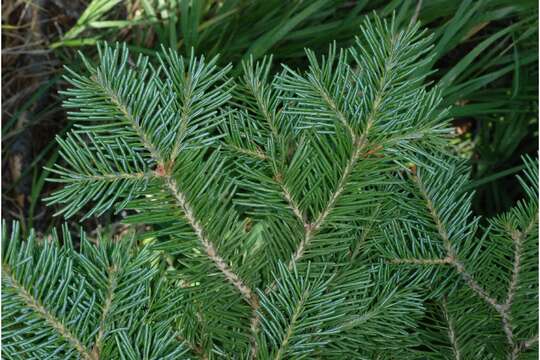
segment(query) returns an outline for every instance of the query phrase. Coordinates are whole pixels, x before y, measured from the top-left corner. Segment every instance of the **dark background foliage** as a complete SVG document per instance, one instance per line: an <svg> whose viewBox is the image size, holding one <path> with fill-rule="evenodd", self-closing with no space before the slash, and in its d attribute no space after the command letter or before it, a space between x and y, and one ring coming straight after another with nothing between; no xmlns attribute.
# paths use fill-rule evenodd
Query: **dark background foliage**
<svg viewBox="0 0 540 360"><path fill-rule="evenodd" d="M97 41L125 41L132 50L152 56L163 46L176 48L184 54L191 50L209 57L219 54L221 63L232 63L237 74L242 60L252 55L256 60L273 53L277 71L280 63L301 68L305 63L304 48L308 47L321 54L335 40L339 48L351 44L364 17L377 13L383 16L395 16L400 28L418 20L435 35L435 45L431 80L441 84L447 105L452 105L451 114L456 133L455 151L472 163L472 187L476 190L475 213L493 215L507 208L523 195L513 175L522 169L521 155L538 152L538 3L533 0L415 0L379 1L311 0L307 1L253 0L160 1L156 0L7 0L2 2L2 172L2 203L5 219L19 219L24 232L33 227L43 234L64 220L53 216L55 209L45 207L42 199L55 190L55 184L45 181L49 172L43 169L57 161L58 149L53 139L70 128L57 91L67 86L61 77L64 64L77 69L80 61L76 54L79 49L91 57ZM83 224L86 229L108 226L113 232L121 231L118 219L111 214L88 220Z"/></svg>

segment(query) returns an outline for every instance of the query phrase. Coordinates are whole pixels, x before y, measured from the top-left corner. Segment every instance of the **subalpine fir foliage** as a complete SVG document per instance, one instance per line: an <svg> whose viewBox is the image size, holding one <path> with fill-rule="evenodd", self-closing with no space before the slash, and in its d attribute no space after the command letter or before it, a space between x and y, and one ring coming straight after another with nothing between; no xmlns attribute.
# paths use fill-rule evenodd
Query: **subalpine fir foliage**
<svg viewBox="0 0 540 360"><path fill-rule="evenodd" d="M308 51L310 66L305 72L287 68L272 77L269 60L245 63L243 78L233 79L211 59L184 58L165 50L155 63L144 57L132 58L124 47L100 47L100 64L86 63L86 74L70 73L66 103L76 127L65 139L59 139L63 161L53 169L63 186L48 201L63 205L59 213L69 217L84 212L89 216L127 209L129 223L151 225L152 231L115 241L100 239L95 245L83 236L76 250L69 236L21 241L16 228L2 240L3 356L9 359L58 358L106 359L219 358L251 359L344 358L380 358L531 359L537 356L538 257L538 162L528 159L522 182L528 196L507 213L485 223L470 216L471 196L465 192L468 168L448 152L445 112L437 87L426 88L424 65L430 62L430 40L416 25L397 32L393 23L375 19L362 26L356 46L343 52L332 48L321 60Z"/></svg>

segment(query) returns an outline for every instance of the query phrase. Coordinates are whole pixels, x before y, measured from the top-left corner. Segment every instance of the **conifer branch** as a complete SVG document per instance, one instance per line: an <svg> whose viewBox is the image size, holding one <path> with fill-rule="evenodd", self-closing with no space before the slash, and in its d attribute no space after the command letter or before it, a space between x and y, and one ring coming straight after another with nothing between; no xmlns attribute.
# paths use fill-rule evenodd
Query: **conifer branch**
<svg viewBox="0 0 540 360"><path fill-rule="evenodd" d="M230 266L224 258L220 256L215 245L207 236L202 224L195 216L194 210L189 203L184 193L181 192L176 181L171 174L172 166L179 154L182 144L182 132L185 132L191 110L187 104L191 102L185 97L190 95L183 91L184 99L182 103L182 114L181 119L172 148L171 152L169 156L162 154L158 147L154 145L151 139L141 125L138 119L131 115L129 105L123 102L120 96L117 95L109 84L99 81L95 75L90 78L110 100L111 104L121 113L124 118L131 126L144 148L149 152L152 159L156 165L156 169L152 175L162 178L165 190L171 194L182 211L185 218L193 230L206 256L216 267L228 282L234 286L253 309L254 312L258 307L258 297L240 277L232 270Z"/></svg>
<svg viewBox="0 0 540 360"><path fill-rule="evenodd" d="M132 116L130 111L128 105L125 104L113 90L109 84L100 82L95 75L90 77L94 82L109 98L112 104L122 113L125 118L131 125L134 130L138 136L142 144L149 152L154 160L158 163L164 163L164 159L141 127L138 121Z"/></svg>
<svg viewBox="0 0 540 360"><path fill-rule="evenodd" d="M171 192L180 207L183 211L186 219L193 229L208 258L211 260L224 276L243 296L248 303L255 309L258 307L258 300L256 295L237 274L232 271L226 261L218 254L216 249L212 242L206 237L202 226L195 217L192 209L183 193L178 190L178 186L175 180L169 175L165 173L164 177L167 190ZM132 126L144 146L150 153L153 159L157 162L158 166L164 167L164 158L161 154L148 138L143 130L135 119L131 117L128 107L124 105L107 84L103 84L94 79L96 84L100 86L110 98L112 102L122 113ZM180 148L178 137L173 148L177 150ZM170 158L173 159L179 154L174 149ZM162 169L165 171L169 169Z"/></svg>
<svg viewBox="0 0 540 360"><path fill-rule="evenodd" d="M517 230L513 230L515 231L511 231L511 238L514 244L514 250L513 265L512 274L509 286L506 300L505 305L507 308L511 308L512 303L518 283L518 279L521 268L522 244L524 235L525 234Z"/></svg>
<svg viewBox="0 0 540 360"><path fill-rule="evenodd" d="M283 181L283 177L280 173L276 173L274 178L277 182L282 190L283 196L286 201L294 214L304 226L304 227L310 225L306 221L306 216L297 203L293 198L291 193Z"/></svg>
<svg viewBox="0 0 540 360"><path fill-rule="evenodd" d="M500 305L494 297L490 296L486 290L480 285L466 269L464 264L457 258L457 254L449 238L447 230L432 201L429 195L425 185L417 174L412 174L411 176L426 204L432 219L435 223L438 234L442 241L446 251L446 258L449 259L445 262L453 265L464 281L476 294L494 308L501 316L505 313L504 306Z"/></svg>
<svg viewBox="0 0 540 360"><path fill-rule="evenodd" d="M335 114L340 123L346 128L354 143L354 139L357 137L356 132L351 126L345 115L339 108L337 104L320 84L317 84L315 87L327 105ZM369 124L369 121L371 118L368 121Z"/></svg>
<svg viewBox="0 0 540 360"><path fill-rule="evenodd" d="M214 246L206 237L202 226L195 217L192 208L188 203L185 195L178 190L178 186L175 180L168 175L165 175L165 184L174 197L184 213L185 217L195 232L208 257L216 266L230 283L237 288L244 297L248 303L254 306L257 302L256 296L249 287L244 284L243 280L234 273L226 262L217 252ZM152 155L153 159L159 164L163 164L163 157L146 137L144 132L133 118L130 117L128 109L121 103L112 91L107 92L113 102L122 112L130 122L143 144L149 151ZM177 155L173 150L172 156L173 160ZM175 142L175 148L180 145ZM107 91L107 86L103 88Z"/></svg>
<svg viewBox="0 0 540 360"><path fill-rule="evenodd" d="M303 256L307 247L332 210L340 196L345 189L348 179L353 169L357 162L364 147L363 143L355 142L355 149L341 176L335 191L332 194L326 206L312 223L304 223L304 236L297 247L290 260L288 266L289 270L293 268L296 264Z"/></svg>
<svg viewBox="0 0 540 360"><path fill-rule="evenodd" d="M31 277L36 263L45 280L36 290L15 270L15 276L4 276L11 324L22 318L28 330L9 324L9 349L15 354L21 348L36 358L51 350L51 342L37 344L43 334L51 336L63 352L89 360L104 358L178 358L187 350L200 359L237 356L266 358L335 357L348 351L364 358L397 357L420 348L434 351L442 335L443 350L458 360L492 351L491 345L470 349L476 327L485 325L488 336L494 330L510 360L537 344L539 338L515 328L524 317L518 302L533 303L529 263L536 250L530 248L534 226L520 216L533 211L533 207L518 208L517 229L496 223L502 235L482 254L484 242L474 243L477 220L470 222L470 196L459 194L466 177L431 177L414 170L410 182L394 171L397 165L435 160L446 144L441 136L440 91L425 90L425 59L430 48L416 24L396 33L396 23L377 20L364 26L356 47L336 55L334 47L320 65L314 52L308 52L310 66L307 75L288 69L269 83L270 64L246 71L245 85L236 93L217 66L192 57L188 65L174 50L160 57L158 68L142 55L133 68L126 48L100 50L102 64L95 68L86 61L91 77L73 74L67 107L79 109L71 116L84 122L81 138L76 131L61 145L66 167L58 166L56 172L67 186L51 199L66 205L63 213L73 216L89 203L97 203L88 216L126 207L137 211L128 218L129 223L153 225L150 245L137 243L136 256L116 243L81 246L80 255L55 243L49 254L38 247L8 247L7 262L10 266L45 255L24 268ZM392 270L366 249L391 253L388 263L451 267L455 276L443 280L426 278L435 274L433 270L415 274ZM221 136L210 129L226 117L231 121L223 124L226 145L246 162L237 167L219 148L198 151ZM444 296L439 314L426 313L426 307L455 281L463 283L455 297L464 304L449 304ZM507 294L500 295L485 279L503 279L503 273L480 275L483 266L496 266L510 274ZM474 305L474 321L481 315L486 318L470 326L470 311L456 305ZM509 259L491 259L510 244ZM75 255L74 277L63 277ZM66 303L53 303L55 295L65 291ZM46 333L34 330L36 314ZM346 53L353 57L359 71L350 67ZM405 199L394 213L394 197ZM155 251L163 251L168 258L163 263ZM456 175L450 159L447 175ZM396 214L403 217L403 227L393 218ZM425 279L434 287L425 292ZM69 316L58 310L71 307ZM471 265L478 259L479 271Z"/></svg>
<svg viewBox="0 0 540 360"><path fill-rule="evenodd" d="M453 322L452 321L449 314L446 299L443 299L441 303L444 314L445 319L448 325L448 335L452 348L455 360L460 360L461 358L461 354L459 349L455 331Z"/></svg>
<svg viewBox="0 0 540 360"><path fill-rule="evenodd" d="M221 272L224 276L242 295L247 302L255 309L258 307L258 297L242 279L231 269L229 264L219 255L215 246L207 236L202 225L197 219L191 206L188 202L186 197L179 189L177 182L170 175L166 175L164 180L167 188L174 197L177 203L182 210L186 219L194 231L199 241L207 256Z"/></svg>
<svg viewBox="0 0 540 360"><path fill-rule="evenodd" d="M150 358L178 358L186 351L185 347L174 340L174 304L178 304L181 295L176 288L173 281L164 278L165 272L157 268L158 255L147 247L133 250L133 242L127 239L120 241L104 238L96 244L81 234L79 250L75 250L67 226L63 230L64 237L61 242L55 232L46 240L41 241L32 234L25 241L19 237L19 225L14 223L10 238L2 225L2 303L3 307L2 340L2 354L10 358L78 358L88 360L130 358L139 359L141 354L154 354Z"/></svg>
<svg viewBox="0 0 540 360"><path fill-rule="evenodd" d="M456 270L461 276L465 283L481 298L487 303L493 307L501 316L505 313L503 305L499 304L497 300L493 297L489 295L485 289L481 286L465 268L464 264L460 261L452 257L452 264Z"/></svg>
<svg viewBox="0 0 540 360"><path fill-rule="evenodd" d="M86 347L81 340L76 337L66 326L65 324L41 304L38 299L35 299L29 291L21 284L16 280L12 273L11 268L6 264L2 264L2 279L8 283L10 287L14 288L19 296L27 306L31 309L49 325L59 333L80 355L84 360L99 360Z"/></svg>
<svg viewBox="0 0 540 360"><path fill-rule="evenodd" d="M248 90L255 100L256 105L263 118L267 124L270 130L270 136L275 142L279 142L281 140L282 136L275 123L277 115L270 107L264 97L264 86L267 85L259 82L262 80L250 73L251 76L245 76L245 84ZM300 221L306 225L305 215L293 198L291 192L285 184L283 180L283 175L281 171L272 166L272 157L263 151L261 151L263 159L267 161L272 171L273 178L278 184L283 194L284 198L295 215Z"/></svg>
<svg viewBox="0 0 540 360"><path fill-rule="evenodd" d="M391 258L390 263L397 264L404 264L425 265L446 265L448 264L453 265L454 261L455 260L449 257L444 257L446 258L434 259L428 259L410 258L406 258L392 259Z"/></svg>
<svg viewBox="0 0 540 360"><path fill-rule="evenodd" d="M455 260L456 254L451 243L446 229L441 218L438 213L430 197L427 189L425 185L417 174L411 174L411 176L426 204L426 206L434 223L435 223L438 234L442 241L448 257L452 258L452 264Z"/></svg>
<svg viewBox="0 0 540 360"><path fill-rule="evenodd" d="M191 74L187 73L186 75L189 85L186 87L189 89L184 89L181 114L179 122L180 124L177 131L171 154L170 161L174 162L179 154L182 144L183 137L182 134L187 130L187 126L189 118L191 111L191 105L192 105L190 100L192 96L193 92L193 88L191 82Z"/></svg>
<svg viewBox="0 0 540 360"><path fill-rule="evenodd" d="M303 256L307 247L317 232L330 214L344 190L352 173L355 166L361 157L367 145L367 135L372 125L370 121L368 121L365 131L361 136L353 135L353 152L341 175L341 176L335 189L326 205L313 222L309 223L304 223L304 237L301 241L293 254L289 263L288 268L291 269Z"/></svg>
<svg viewBox="0 0 540 360"><path fill-rule="evenodd" d="M129 180L140 180L145 179L149 180L156 177L154 172L138 172L136 173L120 173L97 175L88 175L82 174L75 177L70 177L68 182L74 182L97 181L106 181Z"/></svg>
<svg viewBox="0 0 540 360"><path fill-rule="evenodd" d="M501 314L502 308L495 298L489 295L486 290L481 287L469 272L467 272L463 263L457 259L457 254L449 238L447 230L430 197L425 185L417 174L411 174L411 176L425 202L430 215L436 226L437 232L443 243L446 253L446 258L447 260L442 263L448 263L454 266L457 271L465 282L475 293L492 306ZM417 260L421 263L422 260Z"/></svg>
<svg viewBox="0 0 540 360"><path fill-rule="evenodd" d="M381 101L382 91L384 88L386 75L383 75L373 106L367 118L366 125L362 135L358 136L336 104L328 94L320 86L316 86L324 100L330 108L336 115L337 119L346 127L350 135L353 146L353 151L349 160L345 167L335 190L324 208L313 222L309 222L305 219L305 215L301 212L292 200L292 198L288 192L284 191L285 198L289 203L295 214L303 223L304 231L304 236L293 253L287 267L291 271L304 254L307 247L332 210L347 184L349 177L367 145L367 137L375 119ZM254 316L251 321L252 333L257 334L260 321L258 313L254 311ZM266 295L274 290L276 286L276 280L264 290ZM252 344L252 354L255 355L257 350L255 341ZM385 66L385 70L388 71L388 66Z"/></svg>
<svg viewBox="0 0 540 360"><path fill-rule="evenodd" d="M249 156L257 160L261 160L265 161L270 160L268 156L263 151L259 149L255 150L246 149L241 147L230 144L226 144L226 146L235 151L241 154Z"/></svg>
<svg viewBox="0 0 540 360"><path fill-rule="evenodd" d="M173 111L179 115L175 121L178 125L174 132L169 159L169 163L174 163L187 143L187 136L196 137L208 134L207 130L220 122L223 114L216 114L219 108L230 99L231 79L227 79L226 74L231 70L231 65L220 68L216 66L217 56L206 61L204 56L196 58L193 50L188 58L184 58L170 48L158 56L161 67L160 69L170 81L171 87L169 88L175 95Z"/></svg>
<svg viewBox="0 0 540 360"><path fill-rule="evenodd" d="M538 342L538 334L537 334L528 340L522 342L522 343L517 345L512 348L512 351L510 355L509 353L508 359L512 360L516 360L518 359L521 352L529 350L532 347Z"/></svg>
<svg viewBox="0 0 540 360"><path fill-rule="evenodd" d="M315 87L327 105L335 114L340 123L348 130L353 146L353 151L346 165L335 189L326 205L314 221L310 222L306 221L304 214L291 202L292 198L285 193L285 197L291 205L294 213L302 222L304 226L304 236L293 253L287 267L289 270L293 269L302 257L313 238L331 212L346 186L352 172L367 145L368 134L376 118L385 88L387 72L391 70L386 59L384 70L380 80L380 86L377 90L372 108L367 117L366 125L361 135L357 135L344 114L326 91L318 83ZM253 334L257 334L260 321L257 312L251 322ZM276 280L272 284L265 289L265 294L269 294L276 286ZM252 347L252 354L256 354L256 347ZM394 50L394 36L392 39L392 50ZM393 59L393 52L390 61Z"/></svg>
<svg viewBox="0 0 540 360"><path fill-rule="evenodd" d="M502 318L503 328L507 338L507 341L512 348L511 360L515 360L523 348L523 344L515 344L513 333L513 328L511 314L511 306L517 289L519 277L519 273L521 269L521 262L523 241L529 234L538 220L538 216L533 216L533 219L523 231L515 230L510 230L510 236L513 241L514 247L514 254L511 278L507 297L505 302L502 306L503 311L501 314Z"/></svg>
<svg viewBox="0 0 540 360"><path fill-rule="evenodd" d="M100 320L98 334L96 335L96 339L92 351L93 356L97 359L99 359L101 353L103 340L105 335L107 320L111 309L115 291L117 286L118 274L118 269L116 265L113 265L108 268L108 273L107 290L105 299Z"/></svg>
<svg viewBox="0 0 540 360"><path fill-rule="evenodd" d="M356 316L352 319L343 324L343 328L347 329L349 328L353 328L361 324L366 322L372 318L377 315L378 312L375 310L371 310L361 315Z"/></svg>
<svg viewBox="0 0 540 360"><path fill-rule="evenodd" d="M328 106L335 114L340 123L345 126L351 137L351 141L353 145L353 151L349 160L344 169L337 186L330 198L326 206L312 223L304 227L305 230L304 237L293 254L289 264L289 269L296 264L303 255L314 235L322 225L346 187L349 177L367 145L368 135L377 118L380 105L382 101L387 82L388 73L391 71L390 66L393 62L396 50L395 45L395 36L392 36L390 53L384 64L383 71L380 78L371 110L367 116L366 123L361 135L357 135L356 131L351 127L351 123L324 89L319 85L314 87L318 90Z"/></svg>
<svg viewBox="0 0 540 360"><path fill-rule="evenodd" d="M411 175L419 190L434 221L439 235L443 242L447 255L440 263L449 264L453 265L469 288L494 309L501 317L502 327L506 337L507 342L511 348L511 352L508 358L515 359L520 350L520 345L516 345L514 340L513 327L511 313L511 307L517 286L519 274L521 267L522 245L523 240L534 227L537 220L536 215L528 225L524 231L512 230L510 234L514 244L514 256L512 268L512 275L506 300L504 303L500 303L483 288L466 269L464 264L457 258L457 254L451 243L446 229L442 220L432 202L425 186L418 175L413 174ZM405 263L424 264L432 264L434 261L419 259L403 259Z"/></svg>
<svg viewBox="0 0 540 360"><path fill-rule="evenodd" d="M372 219L369 223L366 228L363 229L362 234L360 238L356 243L354 250L351 251L350 262L354 261L358 255L360 251L361 247L366 240L368 236L375 226L374 227L375 222L375 218L378 217L382 207L379 203L373 211L371 218Z"/></svg>
<svg viewBox="0 0 540 360"><path fill-rule="evenodd" d="M523 246L523 242L525 238L529 235L538 219L535 215L532 220L528 225L523 231L515 230L510 230L510 236L513 241L514 247L514 253L512 275L509 287L507 298L505 303L505 307L509 309L512 305L513 300L515 293L517 289L519 277L519 273L521 269L521 261Z"/></svg>
<svg viewBox="0 0 540 360"><path fill-rule="evenodd" d="M538 341L538 334L536 334L536 335L529 339L513 347L511 354L507 357L511 360L516 360L520 357L519 356L520 353L528 350L535 345Z"/></svg>
<svg viewBox="0 0 540 360"><path fill-rule="evenodd" d="M280 345L277 353L273 360L278 360L282 359L284 355L283 353L287 347L290 340L293 334L294 328L299 317L304 307L304 303L308 297L310 292L306 289L302 294L293 311L291 319L287 327L286 333Z"/></svg>
<svg viewBox="0 0 540 360"><path fill-rule="evenodd" d="M260 88L256 86L253 82L254 79L246 79L249 81L245 81L247 88L253 96L256 102L257 107L262 114L271 131L272 136L276 137L276 138L280 136L277 128L275 124L275 114L273 114L263 97L263 94Z"/></svg>

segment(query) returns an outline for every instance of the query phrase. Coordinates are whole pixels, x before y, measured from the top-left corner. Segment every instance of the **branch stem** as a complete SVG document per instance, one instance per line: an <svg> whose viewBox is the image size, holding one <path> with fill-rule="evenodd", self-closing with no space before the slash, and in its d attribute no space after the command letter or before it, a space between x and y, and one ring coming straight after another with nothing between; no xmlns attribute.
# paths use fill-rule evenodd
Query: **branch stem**
<svg viewBox="0 0 540 360"><path fill-rule="evenodd" d="M448 327L448 335L452 348L455 360L460 360L461 358L461 354L459 349L456 335L453 322L451 318L450 317L447 305L446 299L443 299L441 305L442 303L442 307L444 314L445 320L447 321Z"/></svg>
<svg viewBox="0 0 540 360"><path fill-rule="evenodd" d="M250 288L231 268L227 261L219 255L215 246L206 235L202 224L197 219L193 209L189 203L184 193L181 192L177 183L170 175L165 175L165 183L168 190L172 194L180 208L182 209L186 220L190 224L207 256L221 272L228 282L230 282L242 295L247 302L256 310L259 305L257 296Z"/></svg>
<svg viewBox="0 0 540 360"><path fill-rule="evenodd" d="M117 277L118 271L117 266L113 265L108 268L108 280L107 293L103 307L102 313L99 325L99 329L96 338L92 351L93 356L97 359L99 359L102 347L102 343L105 335L106 325L107 318L109 314L117 285Z"/></svg>

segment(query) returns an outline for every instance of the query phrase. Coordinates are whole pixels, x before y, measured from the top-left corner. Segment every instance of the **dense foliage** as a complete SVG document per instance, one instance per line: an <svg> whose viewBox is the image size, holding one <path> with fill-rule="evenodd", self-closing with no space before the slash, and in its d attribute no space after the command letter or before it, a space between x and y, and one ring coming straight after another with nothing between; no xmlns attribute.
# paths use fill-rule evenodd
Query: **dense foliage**
<svg viewBox="0 0 540 360"><path fill-rule="evenodd" d="M395 28L404 29L418 19L434 37L435 47L428 67L434 71L426 81L439 81L445 107L451 105L452 125L460 135L452 142L458 153L472 165L471 181L467 186L475 191L473 207L475 213L485 215L497 214L509 208L524 195L514 175L524 168L520 158L526 154L536 157L538 138L538 82L538 3L530 0L357 0L249 0L40 0L36 3L16 0L2 1L3 40L2 45L2 91L2 171L2 202L5 218L19 220L23 236L27 236L31 228L42 234L61 224L63 220L52 216L57 208L45 206L43 200L58 188L55 184L44 181L50 174L45 168L57 162L59 149L53 140L56 135L63 135L72 127L60 105L63 98L57 92L69 86L62 77L64 64L81 73L84 67L76 53L80 48L91 61L98 61L94 45L100 40L125 42L133 54L142 53L155 60L162 45L177 50L182 56L189 56L193 48L196 55L211 58L219 54L218 65L232 64L231 77L242 77L242 60L259 60L271 53L274 57L271 73L279 72L281 62L292 68L304 69L308 64L303 48L309 47L319 56L327 51L329 44L335 41L338 49L351 46L364 18L373 16L390 17L394 13ZM91 216L81 223L89 233L99 226L116 232L120 218L108 211L101 216Z"/></svg>
<svg viewBox="0 0 540 360"><path fill-rule="evenodd" d="M12 358L156 359L161 358L431 358L533 359L538 355L538 162L527 157L520 180L526 197L506 213L484 221L472 215L472 195L468 191L470 166L458 157L450 143L449 114L440 87L426 82L434 57L432 39L416 25L398 28L395 21L374 20L364 22L355 45L342 51L332 46L323 58L308 50L306 71L286 67L274 76L271 58L244 61L241 77L229 76L230 67L220 67L215 58L181 57L176 51L163 49L157 59L133 55L123 46L99 46L99 63L84 59L85 71L69 71L65 105L75 125L68 135L58 139L62 161L50 170L62 186L47 201L62 205L60 213L67 217L99 215L110 209L127 214L126 223L147 226L133 234L115 239L97 237L94 244L83 234L75 245L66 230L63 238L21 240L17 226L2 241L3 357Z"/></svg>

